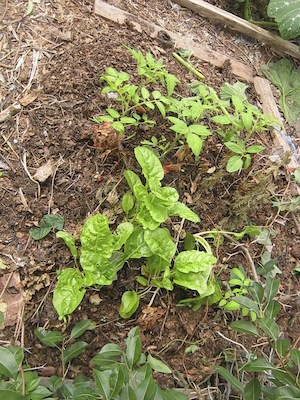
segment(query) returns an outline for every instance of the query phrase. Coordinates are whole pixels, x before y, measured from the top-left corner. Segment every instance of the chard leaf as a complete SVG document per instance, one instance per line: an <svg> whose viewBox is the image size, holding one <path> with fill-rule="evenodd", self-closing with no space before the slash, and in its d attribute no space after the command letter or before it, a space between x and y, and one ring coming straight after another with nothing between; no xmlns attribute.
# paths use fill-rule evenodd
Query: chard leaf
<svg viewBox="0 0 300 400"><path fill-rule="evenodd" d="M169 215L172 216L178 216L184 219L186 219L195 223L200 222L200 219L197 214L196 214L191 210L184 204L180 202L176 202L173 207L169 210Z"/></svg>
<svg viewBox="0 0 300 400"><path fill-rule="evenodd" d="M139 186L143 186L143 185L138 175L134 173L134 172L130 170L127 170L124 172L124 176L130 188L133 193L135 192L135 187Z"/></svg>
<svg viewBox="0 0 300 400"><path fill-rule="evenodd" d="M176 203L178 201L179 197L177 190L171 187L163 187L155 185L155 186L151 184L151 179L149 182L152 193L159 199L161 200L161 204L162 204L167 207L169 207Z"/></svg>
<svg viewBox="0 0 300 400"><path fill-rule="evenodd" d="M207 283L209 276L210 272L204 271L196 273L195 272L183 273L179 271L176 271L175 278L174 276L173 282L178 285L186 288L192 290L196 290L199 294L201 296L205 294L207 290Z"/></svg>
<svg viewBox="0 0 300 400"><path fill-rule="evenodd" d="M111 256L114 249L113 242L113 236L109 228L107 218L100 214L96 214L88 219L84 225L80 238L81 242L81 250L80 263L85 273L86 277L85 284L89 282L97 283L102 285L111 284L115 276L114 266L108 260Z"/></svg>
<svg viewBox="0 0 300 400"><path fill-rule="evenodd" d="M153 230L159 227L160 223L161 222L156 221L151 215L149 210L147 208L143 208L137 213L136 217L138 221L143 227L144 229L148 229Z"/></svg>
<svg viewBox="0 0 300 400"><path fill-rule="evenodd" d="M138 259L144 257L149 257L153 254L151 251L144 238L144 229L142 228L136 228L132 233L128 239L125 244L124 252L127 258L133 258L133 259L137 258Z"/></svg>
<svg viewBox="0 0 300 400"><path fill-rule="evenodd" d="M119 310L119 315L124 319L130 318L135 312L137 309L139 305L139 298L138 294L134 291L127 291L123 293L121 300L121 304Z"/></svg>
<svg viewBox="0 0 300 400"><path fill-rule="evenodd" d="M176 257L174 265L174 269L185 273L205 271L210 271L213 266L217 260L214 256L205 252L194 250L188 251L183 251Z"/></svg>
<svg viewBox="0 0 300 400"><path fill-rule="evenodd" d="M144 203L152 218L157 222L161 223L165 222L168 217L168 211L166 207L161 204L161 200L151 193L146 196L145 195Z"/></svg>
<svg viewBox="0 0 300 400"><path fill-rule="evenodd" d="M129 222L125 222L118 225L114 234L114 250L119 250L127 240L130 236L134 229L134 225Z"/></svg>
<svg viewBox="0 0 300 400"><path fill-rule="evenodd" d="M85 291L83 287L83 280L80 272L76 269L67 268L58 273L58 281L53 294L53 304L59 316L59 319L63 319L67 315L71 314L79 305L84 297Z"/></svg>
<svg viewBox="0 0 300 400"><path fill-rule="evenodd" d="M61 238L69 249L75 261L75 263L77 263L78 255L78 253L75 242L75 238L70 234L67 232L63 231L59 231L55 234L57 238Z"/></svg>
<svg viewBox="0 0 300 400"><path fill-rule="evenodd" d="M154 254L169 262L174 256L176 250L176 246L172 238L168 229L164 228L158 228L154 230L145 230L144 235L144 239L150 250Z"/></svg>
<svg viewBox="0 0 300 400"><path fill-rule="evenodd" d="M146 259L146 272L151 276L156 276L167 269L166 268L170 266L170 261L168 261L161 257L157 255L152 255Z"/></svg>
<svg viewBox="0 0 300 400"><path fill-rule="evenodd" d="M145 147L135 147L134 151L136 158L140 165L142 169L142 173L148 181L151 177L159 181L163 180L164 174L163 168L160 161L156 155L149 149Z"/></svg>

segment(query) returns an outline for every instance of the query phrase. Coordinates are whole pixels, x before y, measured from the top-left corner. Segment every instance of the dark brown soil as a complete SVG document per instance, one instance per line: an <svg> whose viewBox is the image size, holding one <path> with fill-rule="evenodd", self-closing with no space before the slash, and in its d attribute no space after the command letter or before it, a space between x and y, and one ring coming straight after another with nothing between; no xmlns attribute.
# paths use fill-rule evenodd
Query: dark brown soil
<svg viewBox="0 0 300 400"><path fill-rule="evenodd" d="M60 374L59 352L41 345L33 333L35 327L41 326L70 332L75 323L87 318L96 322L97 327L83 336L89 345L83 356L72 364L69 374L70 379L80 373L90 374L89 359L107 342L122 342L131 327L140 325L144 350L156 354L174 370L174 375L156 378L165 387L214 388L216 399L219 391L213 365L223 364L225 350L233 353L242 351L219 336L218 332L251 348L253 344L243 337L236 337L228 326L235 316L216 307L204 307L197 312L177 306L178 301L188 296L185 291L177 288L172 292L160 290L152 300L154 290L147 295L133 318L123 321L118 314L121 295L126 290L139 288L134 279L136 264L122 268L114 285L97 290L90 288L80 306L65 323L60 322L52 305L52 293L56 280L56 270L74 265L69 251L53 232L39 242L29 237L29 229L37 225L42 217L48 213L59 214L65 217L65 229L77 237L86 218L97 211L109 216L112 227L121 220L118 198L116 206L109 202L107 196L115 186L119 200L127 189L122 176L125 168L138 169L132 150L143 140L163 134L161 123L147 131L138 129L132 139L123 141L121 152L102 152L95 148L95 125L91 120L93 116L103 113L108 104L101 92L99 76L109 65L136 76L135 64L124 45L162 57L166 68L180 79L178 93L184 94L193 77L171 57L173 49L165 48L147 35L106 21L93 15L93 0L46 2L35 3L32 16L23 17L26 10L24 2L1 0L7 6L1 22L0 62L1 105L3 109L19 100L25 104L19 113L1 124L1 160L5 165L0 182L0 212L1 218L0 255L4 263L19 273L25 294L24 331L20 334L11 326L1 331L2 340L25 344L29 366L51 366ZM217 228L238 231L251 224L268 227L274 231L272 258L277 259L277 266L282 271L280 291L284 311L278 319L284 336L296 341L299 335L298 277L292 274L300 256L300 234L293 218L271 207L271 197L287 195L289 189L283 167L276 167L267 159L272 152L272 140L268 133L258 135L256 140L267 148L262 156L256 156L250 169L239 174L228 174L216 143L209 140L197 164L191 157L185 160L181 171L167 174L164 183L177 188L181 199L201 217L200 224L186 224L184 228L192 233ZM114 4L170 29L194 36L199 41L206 41L208 47L257 67L275 58L270 48L237 37L168 1L154 0L150 2L139 0L127 2L116 0ZM215 249L218 259L215 272L223 280L227 279L231 268L242 264L251 277L250 265L239 248L226 239L224 244ZM236 80L232 75L191 58L206 78L206 82L217 90L226 81L233 84ZM54 164L53 174L39 185L31 179L37 169L51 159ZM255 263L259 263L264 247L251 242L244 242ZM186 354L185 350L193 342L199 349L193 354ZM101 299L100 305L92 305L92 296L98 293ZM162 164L177 162L173 154L169 154ZM249 94L253 102L260 103L250 85ZM180 224L174 220L169 227L174 233ZM33 73L34 57L38 57L37 70ZM208 169L215 166L217 171L209 175ZM29 94L34 97L29 100L23 97ZM256 347L257 354L264 348Z"/></svg>

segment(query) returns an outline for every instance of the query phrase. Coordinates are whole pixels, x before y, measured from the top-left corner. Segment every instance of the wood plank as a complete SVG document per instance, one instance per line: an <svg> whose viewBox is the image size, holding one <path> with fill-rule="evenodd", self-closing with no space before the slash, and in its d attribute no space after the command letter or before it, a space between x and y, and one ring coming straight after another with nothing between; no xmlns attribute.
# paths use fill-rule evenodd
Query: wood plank
<svg viewBox="0 0 300 400"><path fill-rule="evenodd" d="M95 0L94 10L96 14L119 24L125 24L139 32L146 32L151 38L158 38L161 32L165 32L172 39L175 47L193 50L194 56L217 67L222 67L225 62L230 62L232 73L239 78L248 82L253 82L254 72L252 68L232 58L206 48L206 47L200 45L191 39L174 32L165 29L155 24L140 18L139 17L128 12L124 11L101 0Z"/></svg>
<svg viewBox="0 0 300 400"><path fill-rule="evenodd" d="M174 2L193 11L198 13L202 16L211 20L214 22L219 22L227 26L232 30L251 37L272 47L275 52L283 56L289 55L300 60L300 52L298 46L264 29L230 13L208 3L202 0L171 0Z"/></svg>
<svg viewBox="0 0 300 400"><path fill-rule="evenodd" d="M275 148L282 151L284 153L290 154L290 161L286 166L287 172L293 171L300 166L298 161L295 157L294 150L289 141L289 137L283 125L282 119L272 92L270 83L267 79L256 76L254 79L254 86L256 91L259 95L262 103L263 112L267 115L270 115L274 117L279 121L278 125L274 126L273 135L273 140ZM295 184L292 188L300 195L300 187Z"/></svg>

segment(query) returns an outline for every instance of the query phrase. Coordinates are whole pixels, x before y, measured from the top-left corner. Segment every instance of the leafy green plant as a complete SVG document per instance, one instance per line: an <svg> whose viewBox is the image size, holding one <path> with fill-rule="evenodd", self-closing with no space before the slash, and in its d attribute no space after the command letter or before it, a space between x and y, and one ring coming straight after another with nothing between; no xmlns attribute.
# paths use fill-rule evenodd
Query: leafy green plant
<svg viewBox="0 0 300 400"><path fill-rule="evenodd" d="M230 372L223 367L217 366L216 371L220 373L231 385L235 392L241 393L246 400L251 399L260 400L258 399L276 400L300 398L300 383L299 379L300 363L300 351L292 346L290 340L281 337L279 328L276 322L276 318L282 305L275 299L279 287L280 281L268 276L264 285L257 282L252 282L248 289L248 294L234 297L233 300L245 308L251 313L255 314L255 321L249 321L244 319L235 321L230 324L231 328L240 333L261 338L267 339L270 349L268 353L264 351L265 357L260 357L250 352L243 346L241 347L246 351L244 364L239 368L243 374Z"/></svg>
<svg viewBox="0 0 300 400"><path fill-rule="evenodd" d="M295 122L300 116L300 71L297 70L293 64L293 63L286 59L282 59L274 63L271 63L262 67L261 66L261 70L266 77L280 90L281 94L279 98L279 105L283 113L286 120L291 123ZM300 1L299 3L299 14L300 12Z"/></svg>
<svg viewBox="0 0 300 400"><path fill-rule="evenodd" d="M282 37L287 40L294 39L300 36L300 0L269 0L268 11L267 9L268 16L274 18L277 23L279 27L279 31Z"/></svg>
<svg viewBox="0 0 300 400"><path fill-rule="evenodd" d="M103 399L110 400L187 400L186 396L174 389L162 390L153 378L153 371L171 375L172 371L165 363L149 354L143 354L139 328L132 328L127 336L125 351L119 345L112 343L107 344L90 360L93 367L93 380L79 374L74 380L66 379L67 367L71 361L80 356L88 344L83 341L75 341L87 330L92 329L96 326L91 320L84 320L75 325L71 331L69 338L65 340L64 335L59 331L46 330L42 328L35 329L35 333L41 342L50 348L57 348L61 353L62 367L62 376L52 375L47 382L42 384L37 371L31 369L24 363L24 350L19 347L0 347L0 398L7 400L40 400L45 399L54 400L61 400L65 399L80 400L86 399L95 400ZM73 343L66 346L69 341Z"/></svg>
<svg viewBox="0 0 300 400"><path fill-rule="evenodd" d="M35 240L40 240L48 235L52 229L61 230L63 229L64 223L64 217L59 215L48 214L48 215L43 216L39 224L39 227L30 228L29 233L31 237Z"/></svg>

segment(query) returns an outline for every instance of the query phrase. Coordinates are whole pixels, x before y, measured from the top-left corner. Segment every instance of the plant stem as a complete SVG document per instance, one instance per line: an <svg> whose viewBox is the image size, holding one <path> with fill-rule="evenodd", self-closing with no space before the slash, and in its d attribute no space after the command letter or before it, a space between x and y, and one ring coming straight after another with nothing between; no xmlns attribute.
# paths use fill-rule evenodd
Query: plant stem
<svg viewBox="0 0 300 400"><path fill-rule="evenodd" d="M204 75L203 75L189 63L186 61L176 53L174 51L172 54L174 58L186 68L194 74L194 75L200 79L204 79L205 78Z"/></svg>

